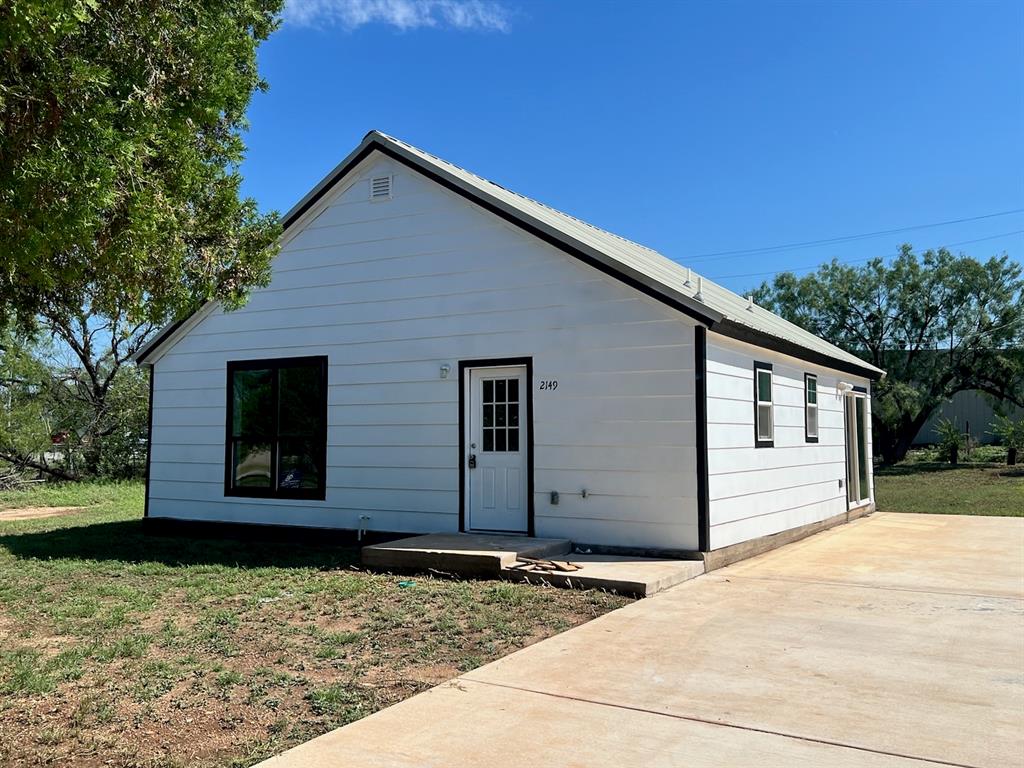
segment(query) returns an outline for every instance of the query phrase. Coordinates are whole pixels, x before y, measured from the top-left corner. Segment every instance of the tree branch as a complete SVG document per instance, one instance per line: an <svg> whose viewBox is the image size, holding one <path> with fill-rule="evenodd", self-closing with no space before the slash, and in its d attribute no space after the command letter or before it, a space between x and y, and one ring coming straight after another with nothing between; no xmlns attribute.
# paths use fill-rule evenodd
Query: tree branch
<svg viewBox="0 0 1024 768"><path fill-rule="evenodd" d="M78 476L57 467L52 467L44 463L38 462L29 457L21 456L4 452L0 452L0 459L21 468L31 468L43 472L59 479L71 481L77 480Z"/></svg>

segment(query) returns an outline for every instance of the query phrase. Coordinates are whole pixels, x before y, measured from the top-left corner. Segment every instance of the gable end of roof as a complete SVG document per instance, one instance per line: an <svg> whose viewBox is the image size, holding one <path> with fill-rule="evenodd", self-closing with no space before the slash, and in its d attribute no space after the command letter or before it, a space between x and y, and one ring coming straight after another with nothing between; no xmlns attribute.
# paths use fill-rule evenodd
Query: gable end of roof
<svg viewBox="0 0 1024 768"><path fill-rule="evenodd" d="M608 232L511 191L383 133L371 130L354 150L297 203L281 220L286 232L375 150L539 239L640 292L667 305L720 334L849 373L879 379L885 372L772 314L764 313L757 322L737 321L734 304L743 300L725 288L706 281L703 301L686 292L692 284L680 276L685 270L677 263L648 248ZM151 357L167 344L194 314L166 327L133 357L138 364L152 364Z"/></svg>

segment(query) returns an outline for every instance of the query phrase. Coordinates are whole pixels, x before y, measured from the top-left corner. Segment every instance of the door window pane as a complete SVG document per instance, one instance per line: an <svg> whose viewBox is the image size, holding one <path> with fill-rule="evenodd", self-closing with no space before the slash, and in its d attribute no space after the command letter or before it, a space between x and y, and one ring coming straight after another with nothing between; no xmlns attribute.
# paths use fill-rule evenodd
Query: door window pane
<svg viewBox="0 0 1024 768"><path fill-rule="evenodd" d="M482 381L482 417L481 424L483 447L484 452L518 451L520 443L518 431L519 425L519 405L518 400L520 388L518 378L491 379Z"/></svg>
<svg viewBox="0 0 1024 768"><path fill-rule="evenodd" d="M850 397L844 397L844 408L846 449L848 488L848 500L855 503L858 499L856 488L858 482L855 469L856 463L855 445L856 439L853 427L853 409Z"/></svg>

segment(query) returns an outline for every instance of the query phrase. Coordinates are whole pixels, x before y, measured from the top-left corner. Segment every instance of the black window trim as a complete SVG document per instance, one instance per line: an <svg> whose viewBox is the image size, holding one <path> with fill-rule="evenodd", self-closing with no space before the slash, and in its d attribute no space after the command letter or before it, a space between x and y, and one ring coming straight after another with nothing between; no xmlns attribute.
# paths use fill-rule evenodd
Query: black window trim
<svg viewBox="0 0 1024 768"><path fill-rule="evenodd" d="M774 417L774 379L773 364L765 362L754 361L753 394L754 428L754 439L756 448L770 448L774 447L775 422ZM767 370L771 375L771 390L772 430L772 438L768 440L763 440L759 438L758 409L759 402L758 379L760 370Z"/></svg>
<svg viewBox="0 0 1024 768"><path fill-rule="evenodd" d="M817 386L818 382L818 374L804 372L804 399L805 421L805 442L815 444L819 442L820 426L820 391ZM809 393L808 383L812 377L815 381L816 385L815 391L816 395L816 402L814 405L817 415L817 430L818 434L810 435L809 430L809 413L810 405L808 397Z"/></svg>
<svg viewBox="0 0 1024 768"><path fill-rule="evenodd" d="M224 496L231 497L316 500L326 500L326 465L327 443L328 356L306 356L301 357L274 358L228 361L226 367L225 453L224 474ZM274 403L274 433L278 436L278 371L283 368L320 366L322 400L321 405L322 431L318 438L319 453L317 457L321 471L319 487L303 489L257 488L238 488L233 486L233 376L236 371L269 369L275 372L272 381L272 399ZM276 484L278 440L271 443L271 465Z"/></svg>

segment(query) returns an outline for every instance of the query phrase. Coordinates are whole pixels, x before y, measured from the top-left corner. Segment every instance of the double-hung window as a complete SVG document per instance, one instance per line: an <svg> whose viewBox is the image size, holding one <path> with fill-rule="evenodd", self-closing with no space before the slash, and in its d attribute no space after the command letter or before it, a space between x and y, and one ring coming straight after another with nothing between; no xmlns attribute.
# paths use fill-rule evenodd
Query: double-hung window
<svg viewBox="0 0 1024 768"><path fill-rule="evenodd" d="M817 381L817 376L813 374L805 374L805 440L809 443L818 443L818 430L819 418Z"/></svg>
<svg viewBox="0 0 1024 768"><path fill-rule="evenodd" d="M774 441L773 393L773 372L772 365L768 363L754 362L755 432L755 447L773 447Z"/></svg>
<svg viewBox="0 0 1024 768"><path fill-rule="evenodd" d="M325 499L327 361L326 357L295 358L229 362L227 366L227 422L225 494L235 496Z"/></svg>

